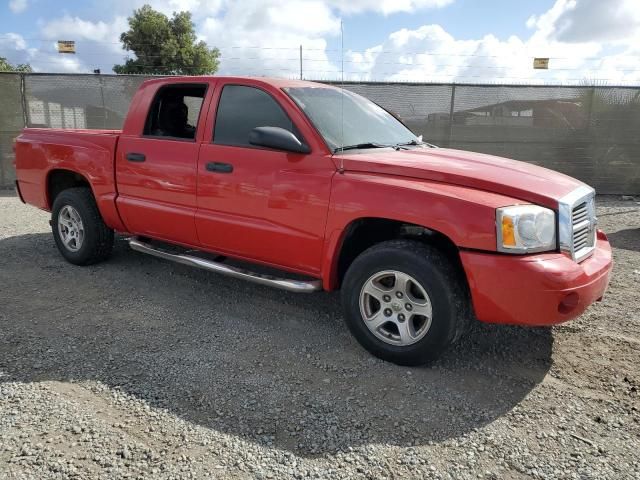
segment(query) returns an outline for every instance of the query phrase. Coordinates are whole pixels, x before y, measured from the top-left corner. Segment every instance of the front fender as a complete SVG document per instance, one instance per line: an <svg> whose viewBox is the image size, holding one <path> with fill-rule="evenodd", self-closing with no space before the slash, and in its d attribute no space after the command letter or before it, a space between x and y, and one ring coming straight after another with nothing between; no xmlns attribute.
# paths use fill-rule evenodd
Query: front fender
<svg viewBox="0 0 640 480"><path fill-rule="evenodd" d="M459 248L489 251L496 251L495 211L498 207L520 203L525 203L506 196L460 186L409 178L353 172L334 175L328 215L323 263L323 285L328 291L337 287L337 261L348 226L360 218L381 218L422 226L445 235Z"/></svg>

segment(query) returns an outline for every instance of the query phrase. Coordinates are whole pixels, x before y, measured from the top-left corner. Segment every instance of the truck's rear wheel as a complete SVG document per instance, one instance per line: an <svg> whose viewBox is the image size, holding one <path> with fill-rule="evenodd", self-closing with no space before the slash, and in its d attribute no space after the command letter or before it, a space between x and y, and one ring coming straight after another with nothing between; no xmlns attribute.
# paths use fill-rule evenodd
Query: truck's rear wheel
<svg viewBox="0 0 640 480"><path fill-rule="evenodd" d="M114 232L105 225L90 189L85 187L78 187L65 190L56 196L53 204L51 225L53 234L57 247L65 259L71 263L78 265L89 265L106 259L111 253L114 241Z"/></svg>
<svg viewBox="0 0 640 480"><path fill-rule="evenodd" d="M378 357L402 365L418 365L427 363L439 357L457 338L459 332L465 323L468 310L466 291L460 280L459 274L444 255L436 249L415 241L405 240L394 240L375 245L360 255L348 269L342 287L342 295L346 321L351 331L362 346Z"/></svg>

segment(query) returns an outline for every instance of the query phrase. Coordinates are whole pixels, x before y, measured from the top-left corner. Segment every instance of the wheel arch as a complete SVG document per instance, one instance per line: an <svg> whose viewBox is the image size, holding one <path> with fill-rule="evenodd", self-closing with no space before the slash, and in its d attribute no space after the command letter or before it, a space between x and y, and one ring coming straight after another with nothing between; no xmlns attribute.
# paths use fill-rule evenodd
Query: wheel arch
<svg viewBox="0 0 640 480"><path fill-rule="evenodd" d="M378 217L361 217L351 221L341 232L330 257L332 259L330 272L325 278L325 289L330 290L340 289L345 274L352 262L363 252L374 245L385 241L402 238L411 239L434 246L444 253L463 277L464 283L468 286L461 260L458 246L446 235L430 227L390 218Z"/></svg>
<svg viewBox="0 0 640 480"><path fill-rule="evenodd" d="M90 189L95 199L95 195L90 183L85 176L75 171L67 169L55 168L47 172L45 186L46 184L46 196L47 208L51 210L56 197L63 191L70 188L79 187L86 187Z"/></svg>

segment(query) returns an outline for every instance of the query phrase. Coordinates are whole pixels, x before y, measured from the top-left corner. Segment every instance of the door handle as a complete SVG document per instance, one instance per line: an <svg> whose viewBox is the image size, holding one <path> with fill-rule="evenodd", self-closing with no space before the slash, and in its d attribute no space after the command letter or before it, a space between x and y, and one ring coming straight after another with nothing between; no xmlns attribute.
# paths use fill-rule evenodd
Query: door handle
<svg viewBox="0 0 640 480"><path fill-rule="evenodd" d="M131 162L143 162L147 159L145 155L140 153L131 152L126 154L126 159Z"/></svg>
<svg viewBox="0 0 640 480"><path fill-rule="evenodd" d="M233 172L233 167L231 164L218 162L208 162L206 165L206 170L211 172L220 173L229 173Z"/></svg>

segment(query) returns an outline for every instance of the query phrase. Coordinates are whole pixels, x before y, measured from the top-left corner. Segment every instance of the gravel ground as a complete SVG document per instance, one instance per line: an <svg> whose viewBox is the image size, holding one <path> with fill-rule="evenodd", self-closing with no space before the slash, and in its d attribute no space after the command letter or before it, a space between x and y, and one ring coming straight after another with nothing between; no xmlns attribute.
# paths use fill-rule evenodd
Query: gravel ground
<svg viewBox="0 0 640 480"><path fill-rule="evenodd" d="M55 249L45 213L23 205L14 197L0 197L0 478L150 478L157 479L202 478L256 479L287 478L423 478L466 479L574 478L579 479L640 478L640 312L640 201L599 198L599 221L614 245L616 266L608 295L579 319L554 329L528 329L477 324L454 349L431 368L403 368L374 359L358 346L342 323L337 294L294 295L226 278L134 253L120 240L110 261L86 269L66 264Z"/></svg>

